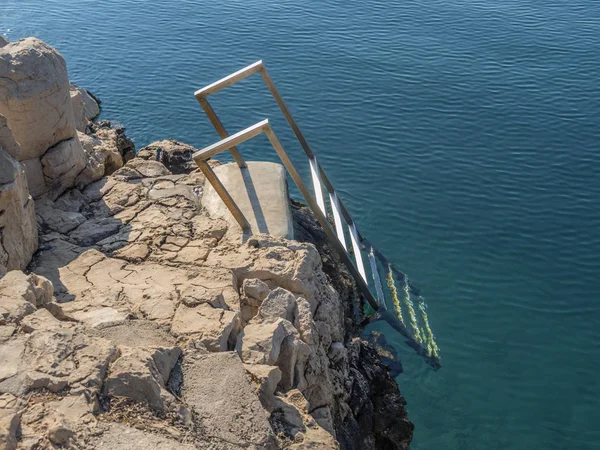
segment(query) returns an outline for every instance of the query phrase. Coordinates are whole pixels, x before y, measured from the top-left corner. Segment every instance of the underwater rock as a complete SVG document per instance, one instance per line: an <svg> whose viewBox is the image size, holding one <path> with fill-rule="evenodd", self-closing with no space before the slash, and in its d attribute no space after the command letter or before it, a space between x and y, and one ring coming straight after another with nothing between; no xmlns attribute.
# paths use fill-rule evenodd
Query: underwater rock
<svg viewBox="0 0 600 450"><path fill-rule="evenodd" d="M366 339L376 350L380 357L382 362L390 371L390 375L394 378L403 372L402 364L394 347L388 343L385 337L381 332L373 331L366 334Z"/></svg>

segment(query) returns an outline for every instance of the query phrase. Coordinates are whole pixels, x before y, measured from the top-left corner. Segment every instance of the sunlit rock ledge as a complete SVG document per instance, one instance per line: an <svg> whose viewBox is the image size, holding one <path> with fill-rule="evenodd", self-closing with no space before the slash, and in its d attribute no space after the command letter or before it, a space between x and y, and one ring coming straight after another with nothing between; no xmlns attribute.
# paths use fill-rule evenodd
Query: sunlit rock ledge
<svg viewBox="0 0 600 450"><path fill-rule="evenodd" d="M374 347L357 337L352 308L358 301L354 285L308 209L293 201L294 241L261 234L242 242L238 230L224 220L211 218L202 206L205 179L190 160L195 148L170 139L152 144L136 153L122 126L94 120L100 111L94 95L69 83L64 60L56 50L34 37L0 46L0 360L0 448L194 449L277 448L408 449L414 428L407 417L404 398Z"/></svg>

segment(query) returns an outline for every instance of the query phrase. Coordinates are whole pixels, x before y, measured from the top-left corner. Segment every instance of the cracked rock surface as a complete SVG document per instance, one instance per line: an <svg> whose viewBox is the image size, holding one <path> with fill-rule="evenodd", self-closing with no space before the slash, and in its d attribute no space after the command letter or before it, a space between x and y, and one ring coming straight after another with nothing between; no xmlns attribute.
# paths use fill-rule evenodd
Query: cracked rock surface
<svg viewBox="0 0 600 450"><path fill-rule="evenodd" d="M210 218L200 203L206 179L190 160L194 148L172 140L154 142L133 158L134 147L118 123L90 121L98 112L96 100L83 89L69 85L63 58L43 42L28 38L0 49L0 97L6 98L7 127L0 121L0 156L12 163L0 165L0 207L10 198L11 216L21 214L19 225L12 228L0 221L0 345L0 449L74 448L121 449L408 449L413 434L404 400L373 347L360 339L353 323L353 306L359 303L355 287L309 210L294 203L295 241L259 234L246 241L223 220ZM51 141L42 129L37 136L25 136L20 124L54 119L58 139ZM16 61L34 65L12 74L9 82L2 74ZM47 86L40 86L41 75L26 81L25 73L47 74ZM16 137L24 136L20 146L7 137L12 127ZM21 233L34 228L38 227L29 244ZM24 105L13 99L15 91L25 95ZM22 246L7 247L7 235ZM23 273L25 267L39 240L39 249ZM26 184L33 186L35 202L28 193ZM18 161L25 161L26 177Z"/></svg>
<svg viewBox="0 0 600 450"><path fill-rule="evenodd" d="M360 353L371 347L354 337L347 320L356 291L348 277L316 231L314 220L302 207L295 210L299 233L313 242L288 241L261 234L246 242L222 220L210 219L200 206L204 180L200 171L174 175L158 161L133 159L112 174L83 188L68 190L54 201L46 197L35 202L41 246L30 266L30 276L14 270L0 280L0 360L0 398L4 399L2 436L9 449L60 445L75 448L147 448L146 441L159 448L407 448L412 430L395 383L374 355L365 369ZM407 435L398 439L398 424ZM384 386L383 395L373 384ZM384 422L377 412L389 415Z"/></svg>

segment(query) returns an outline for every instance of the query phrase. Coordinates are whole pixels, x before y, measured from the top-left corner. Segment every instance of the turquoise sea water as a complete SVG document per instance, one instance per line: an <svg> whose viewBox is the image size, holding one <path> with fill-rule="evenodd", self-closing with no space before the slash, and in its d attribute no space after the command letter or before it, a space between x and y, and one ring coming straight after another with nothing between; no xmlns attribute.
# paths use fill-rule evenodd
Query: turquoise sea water
<svg viewBox="0 0 600 450"><path fill-rule="evenodd" d="M218 139L194 98L193 91L262 57L303 130L363 231L418 284L428 301L430 321L441 347L443 368L436 373L398 339L396 343L406 371L396 379L408 401L409 415L416 425L414 449L600 449L600 2L593 0L521 0L287 1L45 0L1 0L0 32L12 40L34 34L58 48L67 60L72 81L94 91L103 101L103 117L123 121L138 147L169 136L200 147ZM231 132L270 116L281 139L299 165L306 160L258 79L251 79L214 97L214 105ZM248 159L275 159L265 139L240 147Z"/></svg>

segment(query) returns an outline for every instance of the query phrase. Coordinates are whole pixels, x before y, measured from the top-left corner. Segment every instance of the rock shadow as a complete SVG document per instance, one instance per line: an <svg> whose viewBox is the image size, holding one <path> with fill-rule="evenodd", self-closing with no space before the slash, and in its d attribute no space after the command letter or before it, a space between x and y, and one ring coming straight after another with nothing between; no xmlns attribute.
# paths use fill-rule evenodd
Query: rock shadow
<svg viewBox="0 0 600 450"><path fill-rule="evenodd" d="M94 249L111 258L117 251L130 243L132 229L128 214L121 215L127 208L115 208L115 204L105 201L104 196L113 188L114 180L107 178L103 178L80 190L75 188L67 191L54 202L45 197L35 200L36 212L40 244L27 270L42 275L51 280L54 286L56 298L59 303L69 302L75 299L61 280L61 270L87 250ZM131 186L139 185L141 180L136 180Z"/></svg>

